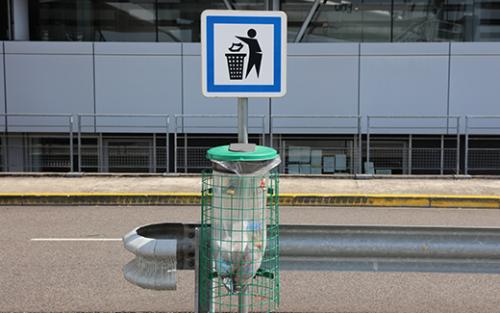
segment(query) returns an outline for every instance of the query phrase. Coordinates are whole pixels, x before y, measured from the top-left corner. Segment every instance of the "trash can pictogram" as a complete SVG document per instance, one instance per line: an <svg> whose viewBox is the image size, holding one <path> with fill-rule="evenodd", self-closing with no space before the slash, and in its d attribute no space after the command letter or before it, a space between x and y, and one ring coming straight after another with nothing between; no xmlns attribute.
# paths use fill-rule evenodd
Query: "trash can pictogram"
<svg viewBox="0 0 500 313"><path fill-rule="evenodd" d="M247 54L243 53L228 53L224 55L226 55L229 71L229 75L231 80L242 80L243 78L244 64L244 60Z"/></svg>

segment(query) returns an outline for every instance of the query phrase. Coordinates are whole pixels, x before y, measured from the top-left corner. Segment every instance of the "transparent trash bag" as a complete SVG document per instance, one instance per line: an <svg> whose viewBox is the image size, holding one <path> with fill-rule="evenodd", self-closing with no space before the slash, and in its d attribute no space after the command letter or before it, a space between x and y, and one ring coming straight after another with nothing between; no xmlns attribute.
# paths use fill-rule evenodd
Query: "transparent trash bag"
<svg viewBox="0 0 500 313"><path fill-rule="evenodd" d="M257 167L255 162L228 162L214 161L220 165L213 167L223 171L213 170L213 215L211 237L213 258L215 262L215 268L219 277L230 292L239 292L253 279L260 267L266 248L266 239L267 233L266 224L267 200L270 170L280 163L279 158L263 162Z"/></svg>

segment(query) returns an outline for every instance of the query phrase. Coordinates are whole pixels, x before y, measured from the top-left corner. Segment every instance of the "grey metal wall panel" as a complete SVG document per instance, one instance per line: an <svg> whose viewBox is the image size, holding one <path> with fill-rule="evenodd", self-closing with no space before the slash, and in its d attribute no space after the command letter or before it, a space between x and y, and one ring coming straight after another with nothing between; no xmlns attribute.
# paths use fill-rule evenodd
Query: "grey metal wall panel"
<svg viewBox="0 0 500 313"><path fill-rule="evenodd" d="M21 41L9 41L5 43L5 53L8 54L92 54L92 43L88 42L65 42Z"/></svg>
<svg viewBox="0 0 500 313"><path fill-rule="evenodd" d="M96 42L94 45L94 53L97 55L181 55L181 43L142 43L120 42L108 42L104 43L100 42Z"/></svg>
<svg viewBox="0 0 500 313"><path fill-rule="evenodd" d="M59 113L72 113L89 112L93 113L94 109L93 88L93 65L92 54L72 53L71 43L40 43L39 48L35 42L31 42L29 46L33 48L32 53L21 53L21 49L27 49L27 45L18 45L14 42L6 42L5 47L7 99L7 113L42 113L46 114ZM38 125L38 127L22 126L14 127L14 120L11 127L9 120L9 131L67 131L66 127L59 127L60 123L59 117L54 119L37 117L25 120L17 125ZM76 44L75 47L79 47L88 52L83 48L89 45ZM40 50L44 53L37 54Z"/></svg>
<svg viewBox="0 0 500 313"><path fill-rule="evenodd" d="M202 95L201 90L201 56L189 55L183 57L183 68L184 72L183 79L183 84L184 114L237 114L237 98L207 98ZM185 119L185 131L189 133L226 133L237 134L237 129L236 118L189 118ZM249 115L269 115L269 101L266 97L261 99L249 99ZM262 133L262 120L258 118L249 118L249 133ZM268 131L268 124L266 121L264 126Z"/></svg>
<svg viewBox="0 0 500 313"><path fill-rule="evenodd" d="M130 45L110 45L100 44L98 50L96 44L95 66L96 100L96 113L127 114L152 114L173 115L182 113L181 76L181 63L180 48L176 51L180 53L174 56L172 48L180 45L167 45L152 43L149 48L144 43L138 46ZM153 132L164 131L164 118L140 117L133 119L122 117L103 118L102 116L96 126L98 132L130 131L130 127L134 127L134 132ZM163 50L159 48L165 48L164 54L160 54ZM100 53L114 53L109 55ZM141 128L136 126L148 126Z"/></svg>
<svg viewBox="0 0 500 313"><path fill-rule="evenodd" d="M182 46L182 52L184 56L189 55L200 56L201 54L201 44L197 43L183 43Z"/></svg>
<svg viewBox="0 0 500 313"><path fill-rule="evenodd" d="M287 46L287 50L288 56L324 56L347 55L351 56L354 55L358 55L359 45L358 43L289 43Z"/></svg>
<svg viewBox="0 0 500 313"><path fill-rule="evenodd" d="M440 44L428 44L429 51L423 51L427 44L386 44L386 48L381 44L361 44L360 77L360 112L362 116L375 115L406 116L410 115L423 116L447 116L448 62L448 54L436 55L444 52L444 46ZM435 119L394 119L385 121L386 128L373 130L372 133L447 133L447 126L441 122L437 123ZM363 123L363 130L366 131L366 123ZM383 56L382 52L388 54Z"/></svg>
<svg viewBox="0 0 500 313"><path fill-rule="evenodd" d="M307 50L308 44L300 45L291 45L289 50L291 54L288 58L287 78L288 84L286 97L272 99L272 115L316 115L320 116L333 115L358 115L358 44L329 44L331 55L311 56L315 51L316 43ZM273 132L280 133L355 133L357 123L354 119L310 118L299 119L294 118L273 118ZM325 47L323 52L327 52Z"/></svg>
<svg viewBox="0 0 500 313"><path fill-rule="evenodd" d="M450 78L450 114L455 115L500 115L499 95L498 91L500 79L500 43L479 43L477 44L452 44L452 48ZM470 133L496 134L500 133L499 119L481 119L470 122L474 128ZM489 127L496 127L496 129L488 128Z"/></svg>
<svg viewBox="0 0 500 313"><path fill-rule="evenodd" d="M464 42L460 43L451 43L451 54L454 55L500 55L500 42Z"/></svg>
<svg viewBox="0 0 500 313"><path fill-rule="evenodd" d="M361 55L378 55L382 56L393 55L401 55L405 56L412 55L422 56L423 55L447 55L449 52L449 43L362 43L360 47L360 51Z"/></svg>

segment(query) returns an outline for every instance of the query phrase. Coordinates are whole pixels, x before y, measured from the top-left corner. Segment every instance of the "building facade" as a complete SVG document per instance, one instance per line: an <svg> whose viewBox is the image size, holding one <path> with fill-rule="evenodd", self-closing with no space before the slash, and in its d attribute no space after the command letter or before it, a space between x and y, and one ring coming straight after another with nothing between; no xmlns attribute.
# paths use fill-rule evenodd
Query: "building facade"
<svg viewBox="0 0 500 313"><path fill-rule="evenodd" d="M288 14L288 94L280 99L252 99L249 104L251 141L276 146L284 160L281 172L297 174L500 174L500 93L497 86L500 79L500 1L464 0L404 1L400 0L318 1L314 0L174 1L114 1L0 0L0 62L1 164L3 171L130 172L198 172L208 166L204 156L207 147L234 141L236 137L236 99L205 99L201 94L199 28L199 16L204 9L281 10Z"/></svg>

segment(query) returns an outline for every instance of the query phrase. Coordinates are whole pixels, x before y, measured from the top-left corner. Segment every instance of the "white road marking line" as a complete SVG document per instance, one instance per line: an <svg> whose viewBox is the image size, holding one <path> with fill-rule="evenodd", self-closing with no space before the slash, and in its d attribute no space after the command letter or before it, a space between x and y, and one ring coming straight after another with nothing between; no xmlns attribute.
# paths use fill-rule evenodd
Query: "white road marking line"
<svg viewBox="0 0 500 313"><path fill-rule="evenodd" d="M122 239L120 238L32 238L31 241L40 241L59 242L70 242L74 241L78 242L78 241L82 242L85 241L122 241Z"/></svg>

